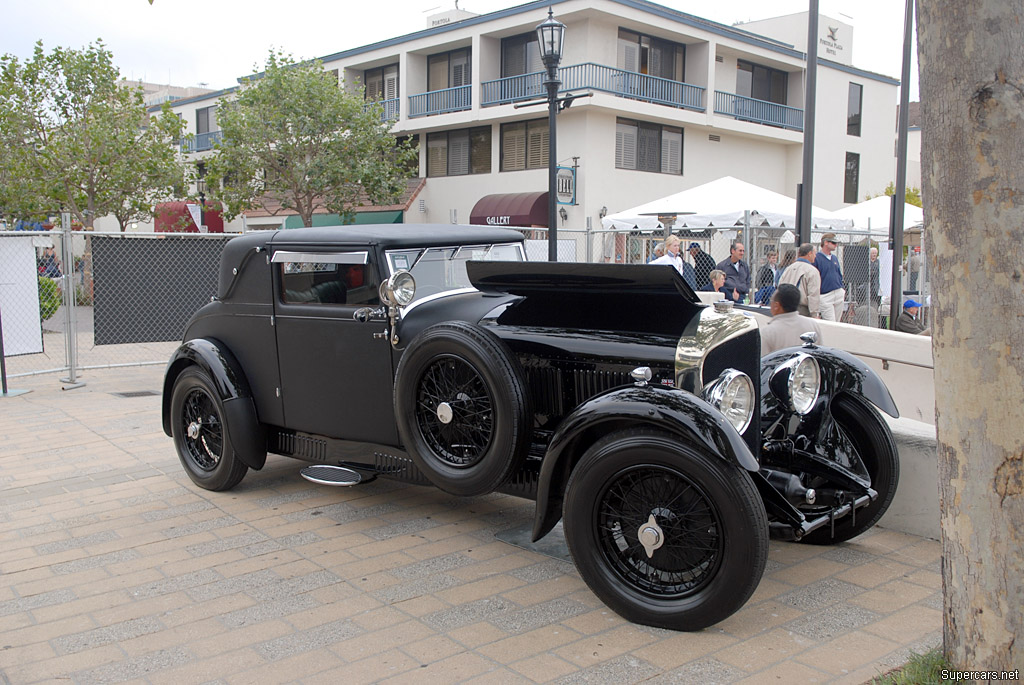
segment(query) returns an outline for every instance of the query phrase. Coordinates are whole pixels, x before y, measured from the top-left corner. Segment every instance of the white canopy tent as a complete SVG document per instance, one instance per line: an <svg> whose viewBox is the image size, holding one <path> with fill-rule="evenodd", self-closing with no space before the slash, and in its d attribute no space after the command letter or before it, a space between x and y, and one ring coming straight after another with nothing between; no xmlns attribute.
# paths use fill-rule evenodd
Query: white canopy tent
<svg viewBox="0 0 1024 685"><path fill-rule="evenodd" d="M711 182L604 217L601 223L606 230L634 230L653 231L663 227L658 215L678 215L672 229L684 227L699 229L743 226L749 212L749 227L795 228L795 199L740 180L729 175ZM834 214L818 207L812 207L813 227L821 229L841 229L849 227L850 220L837 218Z"/></svg>
<svg viewBox="0 0 1024 685"><path fill-rule="evenodd" d="M890 210L892 198L888 196L880 196L833 212L833 216L852 221L855 228L864 231L870 231L873 238L887 239L889 234L890 220ZM904 230L923 224L923 209L910 204L904 203Z"/></svg>

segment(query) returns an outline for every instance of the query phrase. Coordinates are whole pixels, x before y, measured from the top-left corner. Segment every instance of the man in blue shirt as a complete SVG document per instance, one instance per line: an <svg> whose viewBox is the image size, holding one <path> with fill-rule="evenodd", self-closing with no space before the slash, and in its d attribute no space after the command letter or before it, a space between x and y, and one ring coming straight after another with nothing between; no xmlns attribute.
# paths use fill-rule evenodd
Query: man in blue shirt
<svg viewBox="0 0 1024 685"><path fill-rule="evenodd" d="M734 241L730 248L730 257L718 263L716 268L725 273L725 285L722 291L728 299L741 304L749 292L751 279L749 267L742 259L745 253L745 248L742 242Z"/></svg>
<svg viewBox="0 0 1024 685"><path fill-rule="evenodd" d="M841 270L838 257L834 252L838 243L834 233L828 232L821 237L820 248L815 258L814 264L821 276L820 299L820 312L822 320L833 321L840 321L845 299L845 292Z"/></svg>

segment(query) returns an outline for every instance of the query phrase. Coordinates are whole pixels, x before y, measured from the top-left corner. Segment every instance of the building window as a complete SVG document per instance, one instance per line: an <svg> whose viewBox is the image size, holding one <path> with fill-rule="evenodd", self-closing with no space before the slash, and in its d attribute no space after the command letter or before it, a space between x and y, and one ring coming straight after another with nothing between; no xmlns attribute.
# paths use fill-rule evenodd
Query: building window
<svg viewBox="0 0 1024 685"><path fill-rule="evenodd" d="M203 134L208 133L215 129L215 107L212 106L196 110L196 134Z"/></svg>
<svg viewBox="0 0 1024 685"><path fill-rule="evenodd" d="M539 46L536 33L532 32L502 39L501 76L504 78L544 71L544 69L540 56Z"/></svg>
<svg viewBox="0 0 1024 685"><path fill-rule="evenodd" d="M857 203L859 190L859 164L860 154L846 152L845 171L844 196L844 203Z"/></svg>
<svg viewBox="0 0 1024 685"><path fill-rule="evenodd" d="M501 125L501 171L512 171L528 169L544 169L548 168L549 136L549 126L546 119L506 124Z"/></svg>
<svg viewBox="0 0 1024 685"><path fill-rule="evenodd" d="M365 99L371 101L395 99L399 97L399 66L398 63L364 71Z"/></svg>
<svg viewBox="0 0 1024 685"><path fill-rule="evenodd" d="M683 129L624 119L617 119L615 145L615 163L618 168L682 175Z"/></svg>
<svg viewBox="0 0 1024 685"><path fill-rule="evenodd" d="M427 88L428 92L469 85L471 76L470 49L465 48L448 52L435 54L428 57Z"/></svg>
<svg viewBox="0 0 1024 685"><path fill-rule="evenodd" d="M673 80L682 81L685 73L685 46L623 29L619 29L617 45L617 67L623 70Z"/></svg>
<svg viewBox="0 0 1024 685"><path fill-rule="evenodd" d="M862 101L863 93L863 85L852 83L849 83L848 104L847 135L860 136L861 134Z"/></svg>
<svg viewBox="0 0 1024 685"><path fill-rule="evenodd" d="M434 177L487 173L491 173L491 127L486 126L427 134L427 176Z"/></svg>
<svg viewBox="0 0 1024 685"><path fill-rule="evenodd" d="M788 76L786 72L738 59L737 66L737 95L784 105L787 103Z"/></svg>

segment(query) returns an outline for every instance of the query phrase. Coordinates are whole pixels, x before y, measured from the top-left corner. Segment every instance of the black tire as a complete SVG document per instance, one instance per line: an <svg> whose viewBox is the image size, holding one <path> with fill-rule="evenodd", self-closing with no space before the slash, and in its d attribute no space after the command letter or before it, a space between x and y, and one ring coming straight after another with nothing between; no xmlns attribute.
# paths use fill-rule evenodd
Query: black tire
<svg viewBox="0 0 1024 685"><path fill-rule="evenodd" d="M759 584L768 554L768 524L764 506L749 475L741 468L688 446L677 437L646 428L613 433L594 444L573 469L563 506L564 532L571 554L585 582L606 605L631 622L669 629L693 631L718 623L742 607ZM640 530L653 514L664 543L649 557L639 538Z"/></svg>
<svg viewBox="0 0 1024 685"><path fill-rule="evenodd" d="M846 541L861 534L873 526L887 510L893 499L898 486L899 474L898 450L888 426L875 408L864 401L849 395L840 394L831 402L830 409L832 416L859 453L871 479L871 487L879 493L878 498L867 506L857 510L855 518L847 516L835 523L835 533L833 537L830 526L825 526L805 536L801 541L812 544L834 544ZM811 516L828 512L806 511Z"/></svg>
<svg viewBox="0 0 1024 685"><path fill-rule="evenodd" d="M212 381L205 372L195 366L183 371L176 379L171 399L171 424L173 440L180 460L187 474L195 484L207 490L222 491L231 489L241 481L249 469L236 455L229 437L229 428L226 424L223 405Z"/></svg>
<svg viewBox="0 0 1024 685"><path fill-rule="evenodd" d="M402 357L396 375L394 403L398 429L404 445L416 465L434 485L451 494L470 496L492 492L523 462L529 441L531 416L527 409L525 387L520 366L504 343L491 333L474 324L456 321L434 325L426 329L414 339Z"/></svg>

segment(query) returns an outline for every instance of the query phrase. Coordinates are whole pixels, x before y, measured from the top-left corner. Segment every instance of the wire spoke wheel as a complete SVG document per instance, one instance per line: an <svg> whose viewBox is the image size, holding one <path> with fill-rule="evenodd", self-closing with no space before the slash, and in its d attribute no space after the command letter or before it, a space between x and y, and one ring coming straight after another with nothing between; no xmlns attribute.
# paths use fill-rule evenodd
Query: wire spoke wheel
<svg viewBox="0 0 1024 685"><path fill-rule="evenodd" d="M465 360L454 356L447 356L438 359L428 366L421 381L417 406L417 420L426 442L443 461L452 466L462 468L473 466L485 455L493 437L494 427L492 402L483 379Z"/></svg>
<svg viewBox="0 0 1024 685"><path fill-rule="evenodd" d="M768 525L763 504L747 471L719 456L694 448L687 439L648 427L611 432L590 446L572 469L562 507L566 542L581 575L592 591L613 610L632 622L678 630L698 630L718 622L740 609L758 585L767 559Z"/></svg>
<svg viewBox="0 0 1024 685"><path fill-rule="evenodd" d="M713 504L706 495L677 470L659 466L638 466L616 474L594 504L601 548L611 568L627 582L644 591L660 597L681 597L698 590L715 574L722 552L721 525ZM653 515L664 536L662 545L649 557L637 534Z"/></svg>
<svg viewBox="0 0 1024 685"><path fill-rule="evenodd" d="M223 451L224 437L223 426L216 406L210 396L200 388L194 388L186 395L182 413L182 432L185 437L183 444L188 456L198 468L204 471L213 471L220 462Z"/></svg>

